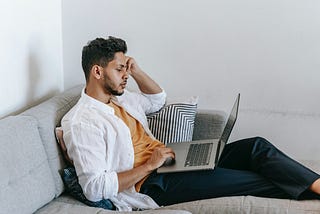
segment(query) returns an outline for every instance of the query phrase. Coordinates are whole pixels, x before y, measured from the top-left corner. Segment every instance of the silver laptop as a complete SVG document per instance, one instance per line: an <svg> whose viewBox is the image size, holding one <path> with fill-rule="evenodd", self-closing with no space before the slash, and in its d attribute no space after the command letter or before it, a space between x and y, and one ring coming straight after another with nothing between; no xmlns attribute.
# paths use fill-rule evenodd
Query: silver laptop
<svg viewBox="0 0 320 214"><path fill-rule="evenodd" d="M219 139L213 139L185 142L170 143L166 146L172 148L175 153L175 160L173 164L167 166L163 166L157 169L157 173L161 173L178 172L185 171L202 170L213 169L218 162L222 152L227 142L236 121L238 114L239 105L240 99L240 93L238 95L232 109L225 126L222 134Z"/></svg>

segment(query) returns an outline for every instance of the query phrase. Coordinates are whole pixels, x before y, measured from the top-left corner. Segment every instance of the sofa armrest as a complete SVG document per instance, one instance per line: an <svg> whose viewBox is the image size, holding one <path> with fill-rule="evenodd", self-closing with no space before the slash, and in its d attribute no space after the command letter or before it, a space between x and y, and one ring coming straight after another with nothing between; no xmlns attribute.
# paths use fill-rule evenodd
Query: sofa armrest
<svg viewBox="0 0 320 214"><path fill-rule="evenodd" d="M213 139L221 137L222 131L226 122L226 113L222 111L215 110L211 110L199 109L197 112L195 120L193 136L193 140L209 139Z"/></svg>

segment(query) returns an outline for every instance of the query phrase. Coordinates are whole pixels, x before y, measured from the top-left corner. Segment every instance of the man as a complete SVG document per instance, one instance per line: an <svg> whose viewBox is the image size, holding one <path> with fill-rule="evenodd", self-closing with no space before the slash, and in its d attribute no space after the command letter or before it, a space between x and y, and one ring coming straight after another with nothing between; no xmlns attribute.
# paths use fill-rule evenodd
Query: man
<svg viewBox="0 0 320 214"><path fill-rule="evenodd" d="M141 70L133 58L125 56L127 49L125 41L110 36L108 39L98 38L92 41L82 49L82 65L86 79L86 85L77 104L65 115L62 121L63 132L69 158L73 161L84 195L91 201L97 201L103 199L110 199L119 210L130 210L134 208L156 208L160 205L165 205L194 200L225 196L248 195L281 198L319 198L320 190L320 176L285 155L264 139L259 137L246 139L226 145L218 165L214 170L191 172L158 174L154 171L163 164L167 158L175 158L174 152L155 139L150 132L145 115L159 110L165 103L166 95L159 85ZM141 92L140 94L125 90L129 75L135 80Z"/></svg>

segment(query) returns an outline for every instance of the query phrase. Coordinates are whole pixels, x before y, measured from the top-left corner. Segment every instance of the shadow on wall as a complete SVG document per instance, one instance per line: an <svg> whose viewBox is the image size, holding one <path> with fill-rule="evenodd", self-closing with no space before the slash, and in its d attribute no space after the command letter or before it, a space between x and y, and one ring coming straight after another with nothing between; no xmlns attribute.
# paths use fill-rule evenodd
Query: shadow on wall
<svg viewBox="0 0 320 214"><path fill-rule="evenodd" d="M17 115L18 114L33 106L37 105L42 102L50 98L60 92L59 91L58 89L50 90L49 91L45 93L45 95L39 97L38 94L42 94L41 90L39 87L41 84L42 77L41 76L45 71L41 71L41 64L39 58L35 52L30 48L31 49L29 53L26 72L27 72L28 76L26 80L28 84L27 89L24 94L25 94L24 103L22 108L6 115L3 115L0 119L1 119L7 116Z"/></svg>
<svg viewBox="0 0 320 214"><path fill-rule="evenodd" d="M37 84L38 86L40 79L41 81L41 75L39 63L37 60L37 58L36 54L32 51L29 53L28 60L28 82L29 86L27 87L28 89L26 92L26 103L32 103L36 101L36 96Z"/></svg>

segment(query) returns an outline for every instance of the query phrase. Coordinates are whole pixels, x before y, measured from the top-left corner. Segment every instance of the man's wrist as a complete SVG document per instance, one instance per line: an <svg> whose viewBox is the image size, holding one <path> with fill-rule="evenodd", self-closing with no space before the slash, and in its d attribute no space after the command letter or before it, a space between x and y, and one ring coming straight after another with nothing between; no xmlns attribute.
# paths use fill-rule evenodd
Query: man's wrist
<svg viewBox="0 0 320 214"><path fill-rule="evenodd" d="M145 168L148 174L152 173L155 169L156 168L152 167L152 165L148 163L146 163L143 167Z"/></svg>
<svg viewBox="0 0 320 214"><path fill-rule="evenodd" d="M144 73L141 69L135 69L137 70L131 71L131 74L130 75L135 79L140 77L138 76L142 76L140 75Z"/></svg>

